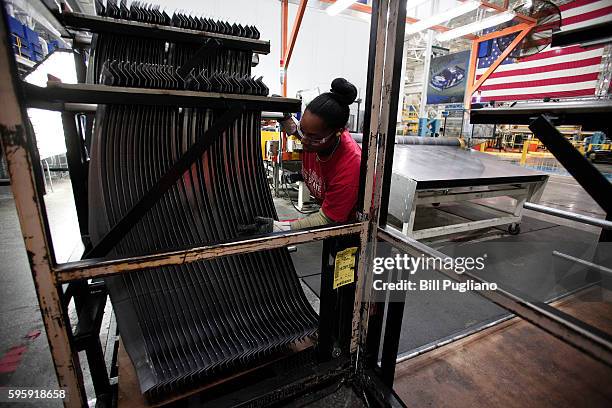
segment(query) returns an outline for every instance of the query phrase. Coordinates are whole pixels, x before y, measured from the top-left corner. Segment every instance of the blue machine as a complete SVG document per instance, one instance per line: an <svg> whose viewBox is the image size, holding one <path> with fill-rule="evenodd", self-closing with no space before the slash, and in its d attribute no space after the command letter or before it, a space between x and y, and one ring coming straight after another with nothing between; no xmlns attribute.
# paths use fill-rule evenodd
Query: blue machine
<svg viewBox="0 0 612 408"><path fill-rule="evenodd" d="M11 16L8 16L10 33L12 38L12 44L15 54L35 62L41 61L44 57L44 55L38 34L22 23L17 19Z"/></svg>
<svg viewBox="0 0 612 408"><path fill-rule="evenodd" d="M590 143L593 144L602 144L606 143L607 138L605 133L604 133L600 131L595 131L597 132L594 132L590 139Z"/></svg>
<svg viewBox="0 0 612 408"><path fill-rule="evenodd" d="M32 54L27 42L24 27L19 20L11 16L8 16L9 28L12 40L12 44L15 54L19 55L23 57L32 60Z"/></svg>
<svg viewBox="0 0 612 408"><path fill-rule="evenodd" d="M48 52L50 53L59 48L63 48L60 43L59 40L48 41Z"/></svg>
<svg viewBox="0 0 612 408"><path fill-rule="evenodd" d="M433 137L437 132L439 135L441 124L441 120L434 118L435 119L419 118L418 136L423 137Z"/></svg>
<svg viewBox="0 0 612 408"><path fill-rule="evenodd" d="M25 25L24 28L25 38L31 51L31 60L37 62L41 61L44 57L38 34Z"/></svg>

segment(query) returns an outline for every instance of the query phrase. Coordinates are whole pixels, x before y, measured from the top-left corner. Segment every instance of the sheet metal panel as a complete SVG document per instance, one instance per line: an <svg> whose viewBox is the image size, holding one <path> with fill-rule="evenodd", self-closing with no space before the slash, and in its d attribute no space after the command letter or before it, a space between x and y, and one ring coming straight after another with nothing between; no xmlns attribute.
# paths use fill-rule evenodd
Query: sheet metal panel
<svg viewBox="0 0 612 408"><path fill-rule="evenodd" d="M106 278L120 333L137 373L141 390L149 401L156 402L189 391L203 384L262 362L314 333L318 319L301 290L290 256L285 248L172 266L164 266ZM110 252L111 257L129 256L217 243L238 238L237 225L253 223L255 216L277 217L262 161L260 138L261 111L247 110L218 136L207 149ZM92 143L89 183L90 232L94 246L118 222L223 114L224 110L173 106L130 105L115 104L98 106ZM104 50L97 49L98 62L91 66L93 71L100 70L107 61L128 59L131 63L161 64L152 61L186 62L195 50L181 46L162 51L155 41L109 38L99 35L97 42ZM216 74L250 76L251 52L216 49L195 68L209 78ZM141 86L139 73L128 72L122 85ZM163 70L154 78L155 86L165 88ZM235 88L226 92L241 91Z"/></svg>
<svg viewBox="0 0 612 408"><path fill-rule="evenodd" d="M499 184L515 182L536 181L544 180L547 176L542 173L502 161L488 154L471 150L465 150L450 146L406 145L397 145L394 156L393 174L417 181L417 190L429 188L441 188L465 186Z"/></svg>

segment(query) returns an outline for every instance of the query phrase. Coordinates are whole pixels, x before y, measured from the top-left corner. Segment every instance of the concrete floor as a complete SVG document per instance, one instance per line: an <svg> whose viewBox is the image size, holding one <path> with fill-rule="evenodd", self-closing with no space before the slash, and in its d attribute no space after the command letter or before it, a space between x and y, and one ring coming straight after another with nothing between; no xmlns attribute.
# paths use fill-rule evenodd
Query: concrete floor
<svg viewBox="0 0 612 408"><path fill-rule="evenodd" d="M0 187L0 260L0 352L4 356L11 353L20 352L19 363L0 372L0 387L11 386L56 388L56 380L25 252L12 197L7 187ZM408 310L405 316L422 316L420 320L407 320L402 336L408 338L402 351L409 351L430 341L472 326L485 316L495 316L504 312L464 295L461 300L448 297L423 299L407 303ZM62 262L79 255L79 237L69 180L55 180L54 191L47 194L45 198L52 236L58 261ZM571 177L561 176L552 176L541 202L546 205L603 218L603 212ZM316 295L320 278L320 263L321 243L301 244L292 257L306 294L315 308L318 308ZM575 239L586 239L590 242L596 241L598 229L540 214L526 211L528 217L579 230L583 233L575 235ZM286 199L275 199L280 219L296 218L297 213ZM474 319L464 316L458 320L447 314L444 319L439 316L457 309L468 311L478 309L478 314ZM483 236L497 238L505 236L501 230L482 232ZM37 403L30 406L60 406L59 401L46 401L44 405ZM447 242L431 242L437 247L444 248ZM430 319L436 319L439 323L433 331ZM510 204L498 200L495 204L501 206ZM424 333L416 337L414 333ZM90 382L88 388L91 393Z"/></svg>
<svg viewBox="0 0 612 408"><path fill-rule="evenodd" d="M0 386L33 387L56 389L57 383L37 300L13 200L6 187L0 187L0 226L0 260L0 285L1 289L0 300L0 338L1 352L4 357L13 350L23 350L16 366L6 367L0 373ZM48 401L43 406L63 406L59 401ZM21 403L17 406L42 406L38 403ZM35 333L39 333L38 337L33 338Z"/></svg>

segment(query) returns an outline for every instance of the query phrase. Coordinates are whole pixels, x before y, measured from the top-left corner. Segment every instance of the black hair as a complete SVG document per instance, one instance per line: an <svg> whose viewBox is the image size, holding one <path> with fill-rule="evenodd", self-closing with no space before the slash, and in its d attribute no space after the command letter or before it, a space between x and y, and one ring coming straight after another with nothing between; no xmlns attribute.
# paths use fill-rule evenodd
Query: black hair
<svg viewBox="0 0 612 408"><path fill-rule="evenodd" d="M357 96L357 90L355 86L343 78L335 78L331 84L331 90L316 97L307 105L306 110L322 118L330 129L345 128L349 118L349 107L355 100Z"/></svg>

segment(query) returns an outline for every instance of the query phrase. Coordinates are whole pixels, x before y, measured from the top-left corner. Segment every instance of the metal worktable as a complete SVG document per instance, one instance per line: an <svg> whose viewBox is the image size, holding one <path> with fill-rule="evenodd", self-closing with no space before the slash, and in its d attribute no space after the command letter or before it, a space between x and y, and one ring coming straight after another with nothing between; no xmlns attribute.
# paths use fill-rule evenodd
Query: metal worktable
<svg viewBox="0 0 612 408"><path fill-rule="evenodd" d="M389 206L389 213L401 221L403 233L415 239L420 239L509 224L511 233L518 233L518 225L521 221L523 205L526 201L538 202L548 178L545 174L504 162L488 154L449 146L415 145L395 145L393 168ZM512 213L500 210L501 216L493 218L418 230L413 230L417 206L496 197L509 196L516 200L516 205Z"/></svg>

